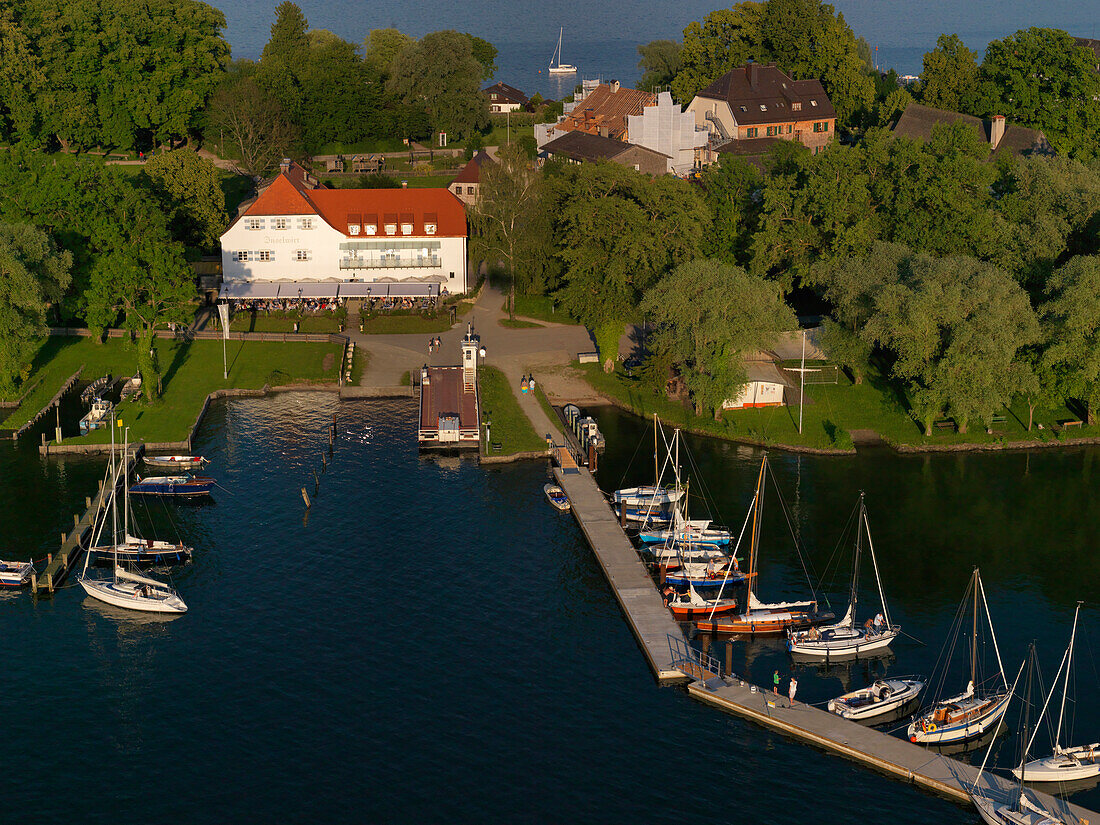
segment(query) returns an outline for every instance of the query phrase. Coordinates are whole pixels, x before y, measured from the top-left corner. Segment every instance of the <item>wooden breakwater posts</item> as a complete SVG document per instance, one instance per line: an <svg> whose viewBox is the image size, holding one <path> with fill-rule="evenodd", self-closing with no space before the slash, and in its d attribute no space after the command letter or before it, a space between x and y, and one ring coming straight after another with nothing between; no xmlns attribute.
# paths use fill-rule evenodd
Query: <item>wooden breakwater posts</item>
<svg viewBox="0 0 1100 825"><path fill-rule="evenodd" d="M60 404L61 400L65 394L69 392L76 383L85 366L83 364L62 386L49 402L29 421L20 427L12 436L13 441L17 440L23 434L30 429L52 409Z"/></svg>
<svg viewBox="0 0 1100 825"><path fill-rule="evenodd" d="M845 757L893 777L963 803L970 803L969 792L978 776L978 767L953 759L907 741L845 719L828 711L799 702L792 707L786 696L776 696L762 688L755 688L743 679L703 673L704 677L690 683L687 688L689 694L700 701L784 734L794 739ZM1060 815L1068 822L1100 823L1100 814L1029 788L1028 793L1050 811ZM982 791L996 795L1004 805L1014 803L1017 784L988 771L981 776Z"/></svg>
<svg viewBox="0 0 1100 825"><path fill-rule="evenodd" d="M658 682L663 684L682 683L689 679L684 673L672 665L669 637L684 639L683 633L666 608L645 567L588 470L577 466L565 448L559 445L554 451L563 466L554 468L555 478L569 498L571 509L603 571L624 615Z"/></svg>
<svg viewBox="0 0 1100 825"><path fill-rule="evenodd" d="M89 540L98 516L111 495L109 485L101 484L100 489L95 496L86 499L86 510L82 516L74 515L74 526L68 534L62 533L61 545L58 551L50 555L46 568L32 579L32 586L36 595L52 594L61 584L85 549L85 542ZM130 476L145 453L145 445L140 444L132 451L130 459L125 469L125 476L119 479L119 491Z"/></svg>

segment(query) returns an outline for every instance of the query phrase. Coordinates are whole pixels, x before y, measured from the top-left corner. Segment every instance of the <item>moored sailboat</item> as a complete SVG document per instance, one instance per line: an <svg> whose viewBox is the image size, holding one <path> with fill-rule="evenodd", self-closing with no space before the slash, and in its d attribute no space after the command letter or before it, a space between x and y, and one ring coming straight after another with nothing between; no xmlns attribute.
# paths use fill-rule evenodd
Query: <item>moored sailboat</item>
<svg viewBox="0 0 1100 825"><path fill-rule="evenodd" d="M975 567L963 604L973 595L974 602L971 640L970 679L963 693L937 702L908 726L907 733L911 742L922 744L941 744L961 742L980 737L997 726L1005 714L1011 694L1003 668L979 572ZM997 660L998 671L993 680L1003 683L1004 691L996 687L984 691L978 683L977 666L978 603L983 604Z"/></svg>
<svg viewBox="0 0 1100 825"><path fill-rule="evenodd" d="M823 659L834 659L859 656L885 650L901 631L900 626L891 623L867 519L864 496L861 492L858 504L855 551L848 609L843 619L835 624L803 630L788 630L788 649L792 655L805 658ZM873 565L882 611L862 627L857 626L855 616L859 596L858 589L863 536L865 531L867 537L868 549Z"/></svg>
<svg viewBox="0 0 1100 825"><path fill-rule="evenodd" d="M925 684L922 679L915 677L897 677L876 680L872 685L846 693L828 702L828 710L850 720L859 721L875 720L888 715L903 713L906 708L916 702Z"/></svg>
<svg viewBox="0 0 1100 825"><path fill-rule="evenodd" d="M559 40L557 46L549 64L548 71L551 74L573 74L577 72L577 66L570 64L563 64L560 62L563 27L559 27Z"/></svg>

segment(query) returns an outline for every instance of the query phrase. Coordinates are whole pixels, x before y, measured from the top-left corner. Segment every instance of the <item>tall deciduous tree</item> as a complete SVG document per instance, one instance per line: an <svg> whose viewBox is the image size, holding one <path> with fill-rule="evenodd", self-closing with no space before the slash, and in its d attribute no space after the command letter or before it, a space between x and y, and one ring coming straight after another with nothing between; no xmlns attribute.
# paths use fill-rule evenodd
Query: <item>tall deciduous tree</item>
<svg viewBox="0 0 1100 825"><path fill-rule="evenodd" d="M260 176L274 168L282 157L288 153L296 140L297 134L280 105L249 76L243 76L219 89L210 102L209 126L220 134L236 151L239 157L239 169L250 176Z"/></svg>
<svg viewBox="0 0 1100 825"><path fill-rule="evenodd" d="M1064 396L1078 399L1086 406L1088 423L1092 425L1096 421L1095 408L1100 398L1100 256L1076 256L1054 272L1047 286L1045 302L1040 306L1045 346L1040 365L1052 372L1055 384Z"/></svg>
<svg viewBox="0 0 1100 825"><path fill-rule="evenodd" d="M402 51L394 61L387 88L407 104L422 107L428 112L433 129L459 136L467 136L488 124L488 99L479 92L484 68L473 55L470 38L455 31L441 31L428 34L414 45Z"/></svg>
<svg viewBox="0 0 1100 825"><path fill-rule="evenodd" d="M70 252L59 250L49 235L34 227L24 224L0 223L0 391L10 393L17 381L29 372L30 363L41 339L47 332L46 321L47 303L58 302L69 284L72 259Z"/></svg>
<svg viewBox="0 0 1100 825"><path fill-rule="evenodd" d="M680 69L672 82L672 93L675 99L686 106L700 91L720 76L751 59L763 59L761 21L764 4L756 2L741 2L731 8L712 11L700 22L692 22L684 30Z"/></svg>
<svg viewBox="0 0 1100 825"><path fill-rule="evenodd" d="M956 34L938 36L936 48L924 55L921 77L920 96L924 104L949 111L972 112L978 104L978 65L976 53L968 48Z"/></svg>
<svg viewBox="0 0 1100 825"><path fill-rule="evenodd" d="M681 43L672 40L662 39L640 45L636 48L640 57L638 66L644 74L638 85L639 89L648 90L669 86L681 68Z"/></svg>
<svg viewBox="0 0 1100 825"><path fill-rule="evenodd" d="M497 72L496 60L499 51L492 43L469 33L464 33L470 42L472 55L482 67L482 80L490 80Z"/></svg>
<svg viewBox="0 0 1100 825"><path fill-rule="evenodd" d="M10 8L2 8L0 12L0 135L9 140L35 140L39 138L41 121L38 98L45 84L45 76L41 69L39 57L34 53L31 41Z"/></svg>
<svg viewBox="0 0 1100 825"><path fill-rule="evenodd" d="M213 248L228 223L224 193L221 187L221 175L212 162L187 148L155 155L142 169L159 199L177 240L201 248Z"/></svg>
<svg viewBox="0 0 1100 825"><path fill-rule="evenodd" d="M747 380L743 360L745 354L772 346L781 331L798 328L793 311L784 303L775 283L750 275L740 268L711 259L700 259L679 265L645 294L642 310L656 321L655 349L677 366L692 396L697 414L709 409L718 418L724 401L735 397Z"/></svg>
<svg viewBox="0 0 1100 825"><path fill-rule="evenodd" d="M391 74L393 64L399 54L416 42L414 38L393 28L371 30L364 44L364 60L369 70L375 75L387 80Z"/></svg>

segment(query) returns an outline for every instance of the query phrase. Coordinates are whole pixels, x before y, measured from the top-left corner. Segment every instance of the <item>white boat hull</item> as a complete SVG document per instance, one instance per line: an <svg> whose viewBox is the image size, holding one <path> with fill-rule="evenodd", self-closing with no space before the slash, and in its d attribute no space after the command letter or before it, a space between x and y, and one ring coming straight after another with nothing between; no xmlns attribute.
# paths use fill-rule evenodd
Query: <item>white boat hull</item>
<svg viewBox="0 0 1100 825"><path fill-rule="evenodd" d="M81 579L80 583L88 595L105 603L121 608L146 612L167 613L183 613L187 611L187 606L174 591L153 591L154 595L141 595L140 585L134 582L122 582Z"/></svg>
<svg viewBox="0 0 1100 825"><path fill-rule="evenodd" d="M4 562L0 561L0 585L7 586L22 586L28 584L34 569L33 564L29 562Z"/></svg>
<svg viewBox="0 0 1100 825"><path fill-rule="evenodd" d="M1100 751L1095 750L1100 744L1087 747L1069 748L1043 758L1034 760L1025 764L1022 776L1028 782L1063 782L1087 779L1100 775ZM1017 779L1021 778L1021 772L1018 766L1011 770Z"/></svg>
<svg viewBox="0 0 1100 825"><path fill-rule="evenodd" d="M978 738L997 728L1007 709L1012 694L1004 694L997 697L987 710L979 716L954 724L948 723L941 726L931 719L935 709L925 714L909 725L907 733L911 742L928 745L947 744Z"/></svg>
<svg viewBox="0 0 1100 825"><path fill-rule="evenodd" d="M1040 813L1026 810L1019 811L997 803L979 795L971 794L971 798L983 821L989 825L1064 825L1063 821Z"/></svg>
<svg viewBox="0 0 1100 825"><path fill-rule="evenodd" d="M828 702L828 710L847 719L855 721L866 721L897 712L917 699L924 687L924 682L914 679L889 679L877 681L874 685L864 689L850 692Z"/></svg>
<svg viewBox="0 0 1100 825"><path fill-rule="evenodd" d="M824 659L858 658L860 656L883 650L888 647L900 632L900 627L896 626L880 633L867 632L860 628L839 628L835 630L826 629L817 633L818 638L814 638L814 631L805 631L789 632L788 650L792 655L809 658Z"/></svg>

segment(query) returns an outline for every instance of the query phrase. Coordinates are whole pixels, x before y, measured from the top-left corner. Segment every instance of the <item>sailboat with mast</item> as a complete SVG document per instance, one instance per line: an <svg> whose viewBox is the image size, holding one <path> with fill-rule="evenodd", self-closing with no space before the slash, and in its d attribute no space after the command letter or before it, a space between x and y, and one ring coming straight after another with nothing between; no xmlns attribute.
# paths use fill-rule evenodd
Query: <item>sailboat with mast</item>
<svg viewBox="0 0 1100 825"><path fill-rule="evenodd" d="M1022 781L1024 777L1033 782L1065 782L1087 779L1100 775L1100 742L1082 746L1062 747L1061 742L1079 615L1082 602L1077 602L1070 641L1043 707L1044 715L1065 669L1063 691L1059 715L1054 737L1053 754L1031 761L1012 771ZM1028 744L1029 749L1035 737L1034 733Z"/></svg>
<svg viewBox="0 0 1100 825"><path fill-rule="evenodd" d="M658 417L654 415L654 464L655 480L654 484L616 490L612 495L612 504L617 516L624 522L636 522L644 526L654 524L668 524L672 519L672 513L684 497L685 493L678 485L672 488L660 486L663 474L660 462L660 450L658 438L663 435ZM666 454L665 467L672 461L672 451L666 443Z"/></svg>
<svg viewBox="0 0 1100 825"><path fill-rule="evenodd" d="M577 66L570 64L563 64L560 62L563 27L559 27L559 40L557 46L549 64L548 71L551 74L573 74L578 71Z"/></svg>
<svg viewBox="0 0 1100 825"><path fill-rule="evenodd" d="M1026 769L1029 744L1028 734L1028 710L1031 704L1031 684L1037 669L1035 649L1033 643L1029 648L1029 653L1008 693L1009 698L1013 695L1025 667L1029 670L1021 714L1022 722L1019 741L1028 743L1022 748L1020 765L1013 772L1018 778L1013 801L1005 805L1003 790L991 787L983 787L981 782L994 742L990 744L974 782L968 792L983 821L988 825L1069 825L1067 821L1042 807L1039 803L1028 796L1024 787L1024 780L1028 775Z"/></svg>
<svg viewBox="0 0 1100 825"><path fill-rule="evenodd" d="M865 498L861 491L859 498L854 560L850 590L849 606L843 619L836 624L805 630L788 629L788 651L798 657L833 659L864 655L887 648L901 631L900 626L891 623L875 555L866 511ZM862 627L857 626L855 616L859 593L859 579L862 551L862 538L866 533L868 549L871 558L881 605L881 612Z"/></svg>
<svg viewBox="0 0 1100 825"><path fill-rule="evenodd" d="M755 592L759 563L760 533L762 526L764 484L767 473L767 454L762 459L756 490L750 508L752 523L748 570L745 574L747 580L746 597L742 614L696 621L698 631L723 634L752 635L782 634L792 627L808 627L835 619L834 613L818 613L816 600L774 603L763 603L757 597Z"/></svg>
<svg viewBox="0 0 1100 825"><path fill-rule="evenodd" d="M187 607L176 591L161 581L126 570L120 566L118 550L120 543L118 539L118 492L120 466L123 473L127 472L125 460L116 463L114 453L114 425L112 420L111 495L109 505L111 512L113 577L107 581L88 577L88 568L92 553L86 554L84 567L78 582L88 595L98 600L114 606L137 611L177 614L187 612ZM101 521L100 530L105 525Z"/></svg>
<svg viewBox="0 0 1100 825"><path fill-rule="evenodd" d="M908 726L907 733L911 742L936 745L962 742L979 738L997 727L1006 712L1011 695L1003 667L979 571L976 567L963 600L963 605L973 596L972 631L970 637L970 665L969 682L963 693L936 703ZM999 681L1005 690L995 686L985 691L978 681L977 666L978 660L979 602L984 609L997 661L998 673L993 677L994 685Z"/></svg>

